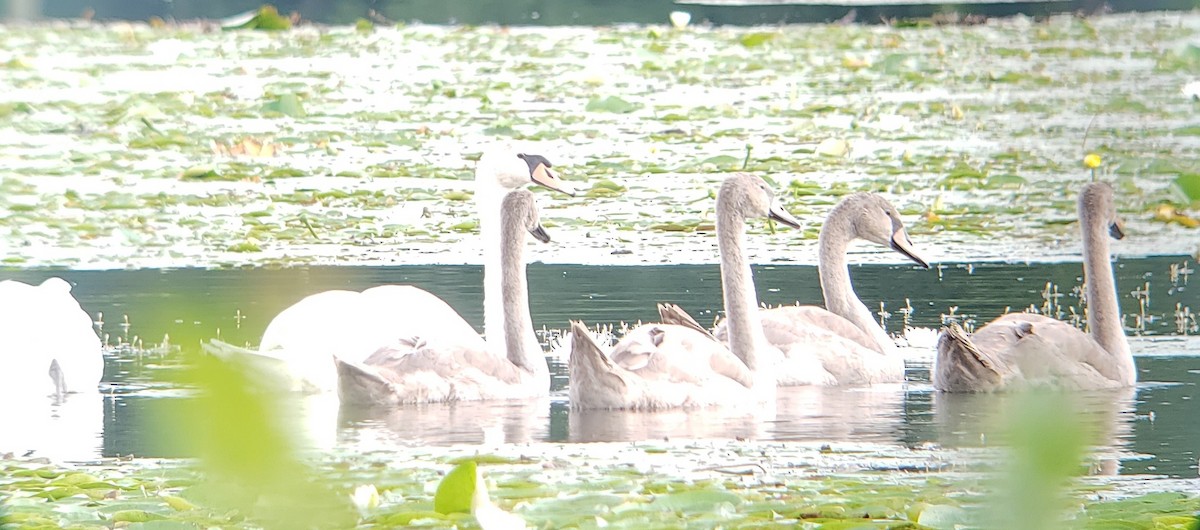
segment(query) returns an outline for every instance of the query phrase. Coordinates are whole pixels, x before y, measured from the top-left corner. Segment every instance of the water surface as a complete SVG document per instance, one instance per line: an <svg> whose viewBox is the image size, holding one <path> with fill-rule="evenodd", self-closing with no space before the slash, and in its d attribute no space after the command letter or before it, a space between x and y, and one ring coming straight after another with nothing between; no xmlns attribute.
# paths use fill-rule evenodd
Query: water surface
<svg viewBox="0 0 1200 530"><path fill-rule="evenodd" d="M77 460L106 456L189 456L186 442L196 425L164 429L155 419L185 416L188 393L172 381L184 353L197 351L201 341L217 337L233 343L255 344L271 317L306 294L336 288L357 290L385 283L415 283L444 298L478 328L482 324L480 268L476 266L356 267L265 270L9 271L4 276L34 283L54 274L75 282L74 294L96 319L113 351L108 355L103 396L72 396L66 403L4 407L6 425L49 425L45 429L4 429L0 449ZM717 409L644 413L570 410L566 398L566 371L561 348L550 355L555 387L551 399L518 403L467 403L405 407L393 410L344 409L327 397L289 397L284 415L308 447L384 451L424 444L630 441L695 438L726 438L827 443L864 442L904 447L977 447L997 443L999 418L1010 399L999 396L948 396L935 393L929 383L930 347L906 348L909 361L908 383L864 388L783 388L774 410ZM1183 256L1117 260L1118 287L1130 335L1141 373L1137 392L1091 394L1080 399L1101 470L1196 477L1200 431L1194 403L1200 383L1200 341L1179 335L1175 309L1197 301L1187 282ZM1068 316L1080 304L1072 289L1080 284L1081 264L1079 263L947 265L926 271L909 266L864 266L851 268L860 295L870 308L882 305L890 331L900 333L906 315L910 326L937 327L947 315L983 323L1008 308L1040 307L1055 299L1054 310ZM704 322L713 320L721 303L716 266L610 267L533 264L528 268L534 327L550 329L549 340L573 318L592 324L617 324L655 317L654 301L677 301ZM815 268L775 265L755 269L761 299L767 303L821 303ZM140 350L118 345L139 342Z"/></svg>

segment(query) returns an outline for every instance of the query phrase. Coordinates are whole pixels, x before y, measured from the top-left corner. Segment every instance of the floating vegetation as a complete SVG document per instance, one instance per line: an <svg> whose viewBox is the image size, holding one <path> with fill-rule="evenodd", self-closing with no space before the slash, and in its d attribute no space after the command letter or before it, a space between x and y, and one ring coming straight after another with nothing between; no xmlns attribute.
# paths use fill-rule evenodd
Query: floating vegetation
<svg viewBox="0 0 1200 530"><path fill-rule="evenodd" d="M1195 70L1194 46L1178 46L1200 32L1193 13L1001 20L967 28L818 25L776 28L640 27L572 28L568 31L483 27L298 27L263 38L248 31L204 32L187 25L92 24L82 30L49 25L10 27L0 38L5 51L0 122L11 131L0 144L11 157L0 178L0 227L38 226L6 237L23 254L3 257L18 266L127 267L150 263L139 247L169 247L190 265L313 263L378 263L355 223L325 223L320 243L293 237L274 238L276 252L227 252L258 225L281 226L298 216L391 219L426 233L415 241L392 229L375 243L411 245L414 251L388 257L418 263L474 260L455 248L462 238L438 228L459 225L474 162L483 145L498 139L539 140L564 177L583 183L583 197L546 197L559 218L592 219L598 211L634 245L662 252L619 254L587 248L535 248L561 262L634 263L708 259L692 238L665 237L637 217L648 212L660 226L686 226L713 208L706 199L724 172L744 170L762 173L815 230L838 195L871 189L900 197L912 231L938 249L937 260L1056 259L1078 254L1062 243L1074 230L1073 195L1091 177L1115 181L1130 235L1116 250L1124 255L1195 253L1198 184L1192 98L1181 92ZM812 238L782 233L751 241L751 251L787 247L801 263L816 259ZM266 5L227 26L284 29L291 21ZM146 221L135 239L102 237L125 230L112 208ZM72 177L71 224L57 221L64 177ZM561 223L564 240L582 236L593 224ZM405 68L373 68L399 55L411 59ZM70 245L72 260L38 250ZM247 219L243 211L261 211L268 200L276 206L266 216ZM313 190L346 194L333 200L314 199ZM981 97L1003 86L1004 98ZM317 245L289 253L295 244Z"/></svg>

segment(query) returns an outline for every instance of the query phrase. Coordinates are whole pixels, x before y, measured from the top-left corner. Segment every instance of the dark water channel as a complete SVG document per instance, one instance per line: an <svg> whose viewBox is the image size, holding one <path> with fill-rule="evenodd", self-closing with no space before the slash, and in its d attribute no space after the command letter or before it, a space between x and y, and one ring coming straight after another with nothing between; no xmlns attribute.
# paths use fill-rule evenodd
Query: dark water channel
<svg viewBox="0 0 1200 530"><path fill-rule="evenodd" d="M322 268L270 270L5 271L0 276L34 283L54 275L68 279L85 310L100 314L109 345L141 341L142 352L116 347L107 358L104 396L76 399L59 406L8 403L1 411L0 451L31 449L48 456L79 460L108 455L184 456L189 427L164 429L154 418L181 416L189 394L170 382L185 353L198 351L200 342L217 337L236 344L256 344L271 317L306 294L328 289L361 289L385 283L412 283L440 295L478 327L482 323L480 267L476 266L415 266L387 268ZM928 368L933 353L929 346L908 349L909 375L907 384L855 389L800 388L783 390L774 411L714 410L655 413L572 412L566 402L564 356L548 357L555 375L554 396L545 402L408 407L393 411L344 410L325 396L287 401L288 422L299 426L299 435L312 447L384 450L410 445L543 441L625 441L670 438L741 438L788 441L881 443L904 447L928 446L971 447L989 444L1009 399L997 396L943 396L931 391ZM1196 404L1200 382L1200 340L1181 336L1179 327L1195 327L1195 320L1178 321L1177 306L1200 310L1199 286L1187 285L1193 264L1186 256L1117 260L1118 286L1130 336L1140 370L1137 392L1083 396L1088 424L1097 428L1093 442L1120 473L1196 477L1200 442L1200 411ZM927 271L905 266L864 266L851 269L859 294L872 309L883 303L890 331L900 333L907 312L910 326L937 327L947 314L984 323L1008 308L1042 307L1050 298L1065 316L1079 301L1072 291L1080 282L1080 264L989 264L948 265ZM716 266L612 267L533 264L528 268L534 327L558 330L575 318L594 325L653 319L655 301L677 301L707 324L721 305ZM767 303L821 303L815 268L800 266L765 266L755 269L760 298ZM154 350L165 341L174 347Z"/></svg>

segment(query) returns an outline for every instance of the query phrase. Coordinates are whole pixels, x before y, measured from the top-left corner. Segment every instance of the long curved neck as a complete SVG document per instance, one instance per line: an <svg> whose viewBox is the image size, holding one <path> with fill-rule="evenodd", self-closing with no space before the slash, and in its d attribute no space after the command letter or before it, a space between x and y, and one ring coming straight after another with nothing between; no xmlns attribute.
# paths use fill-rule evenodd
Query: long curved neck
<svg viewBox="0 0 1200 530"><path fill-rule="evenodd" d="M719 212L717 223L718 246L721 262L721 274L724 304L726 314L730 349L743 361L750 370L756 372L766 368L766 360L760 357L760 347L767 344L758 310L758 302L750 264L743 255L743 243L745 223L743 218L731 212Z"/></svg>
<svg viewBox="0 0 1200 530"><path fill-rule="evenodd" d="M1094 340L1117 361L1115 365L1116 371L1106 376L1130 385L1136 381L1136 368L1124 333L1110 257L1107 227L1103 219L1095 218L1093 214L1081 207L1080 216L1082 234L1089 331Z"/></svg>
<svg viewBox="0 0 1200 530"><path fill-rule="evenodd" d="M506 343L504 327L504 309L502 301L501 268L501 228L500 223L501 207L506 190L487 179L477 179L476 184L475 198L481 238L484 287L484 333L491 350L498 353Z"/></svg>
<svg viewBox="0 0 1200 530"><path fill-rule="evenodd" d="M892 353L895 345L874 319L871 312L861 301L855 292L849 274L847 259L847 250L852 238L847 219L837 217L836 212L827 221L820 234L818 256L818 272L825 304L827 310L848 320L872 338L882 353Z"/></svg>
<svg viewBox="0 0 1200 530"><path fill-rule="evenodd" d="M499 278L502 307L501 317L502 321L503 338L507 359L515 365L533 373L548 371L548 367L541 357L541 351L532 351L527 346L533 338L533 328L529 305L525 263L524 258L525 230L517 223L506 223L501 236Z"/></svg>

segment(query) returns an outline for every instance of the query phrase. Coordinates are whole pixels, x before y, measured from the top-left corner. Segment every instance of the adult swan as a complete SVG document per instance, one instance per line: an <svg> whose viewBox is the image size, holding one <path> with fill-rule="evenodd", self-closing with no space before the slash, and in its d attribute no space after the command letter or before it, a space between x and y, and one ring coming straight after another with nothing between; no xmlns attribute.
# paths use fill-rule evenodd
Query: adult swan
<svg viewBox="0 0 1200 530"><path fill-rule="evenodd" d="M338 393L343 403L392 406L400 404L529 398L548 396L550 383L549 369L541 349L534 337L529 307L524 250L527 232L542 242L549 242L549 237L539 223L532 193L521 188L508 193L500 205L500 268L499 273L504 335L504 357L498 359L477 334L454 337L445 335L427 336L404 340L375 352L360 363L337 358Z"/></svg>
<svg viewBox="0 0 1200 530"><path fill-rule="evenodd" d="M437 296L411 285L383 285L361 291L332 290L310 295L284 310L271 321L264 332L258 351L238 350L257 354L256 359L265 359L269 371L283 374L286 385L295 390L320 392L337 390L337 380L332 359L334 355L345 361L360 362L381 348L415 338L480 336L456 311ZM500 206L508 192L532 183L573 196L574 189L558 177L545 157L518 150L503 142L488 148L478 161L475 172L475 199L481 235L484 273L484 310L488 349L497 360L503 360L505 339L501 323L500 262ZM208 350L218 354L236 349L214 340ZM529 345L538 345L535 337Z"/></svg>
<svg viewBox="0 0 1200 530"><path fill-rule="evenodd" d="M79 392L96 393L104 368L101 342L93 328L92 320L70 293L71 287L65 280L55 277L35 286L12 280L0 281L0 394L11 397L54 396L61 399L65 394ZM22 406L16 402L8 406Z"/></svg>
<svg viewBox="0 0 1200 530"><path fill-rule="evenodd" d="M1123 331L1109 251L1108 234L1119 240L1123 235L1113 202L1113 189L1108 183L1094 182L1083 187L1078 203L1078 212L1082 234L1083 262L1086 289L1088 334L1071 325L1042 315L1017 313L1003 315L969 336L960 327L952 324L939 338L933 376L934 388L946 392L987 392L1027 386L1039 386L1080 390L1128 387L1136 384L1136 367Z"/></svg>

